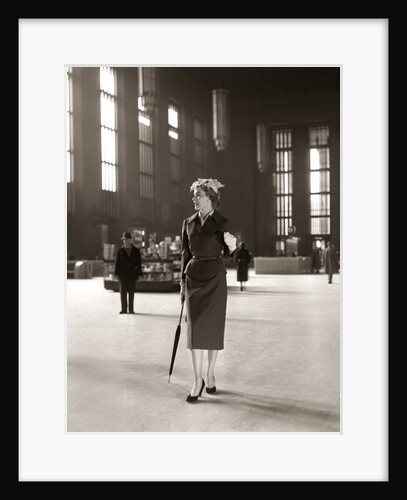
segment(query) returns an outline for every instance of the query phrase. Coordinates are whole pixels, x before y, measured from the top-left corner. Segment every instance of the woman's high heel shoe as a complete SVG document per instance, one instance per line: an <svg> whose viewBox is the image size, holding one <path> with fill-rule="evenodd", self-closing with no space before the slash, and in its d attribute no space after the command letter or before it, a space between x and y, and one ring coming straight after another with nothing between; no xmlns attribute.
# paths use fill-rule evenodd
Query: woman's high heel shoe
<svg viewBox="0 0 407 500"><path fill-rule="evenodd" d="M214 386L210 388L208 387L206 387L206 391L208 394L212 394L216 393L216 385L214 385ZM214 380L215 382L215 379Z"/></svg>
<svg viewBox="0 0 407 500"><path fill-rule="evenodd" d="M186 399L187 402L189 403L193 403L197 401L199 396L200 397L201 397L205 384L205 382L202 378L202 385L199 394L196 396L191 396L191 394L188 395Z"/></svg>

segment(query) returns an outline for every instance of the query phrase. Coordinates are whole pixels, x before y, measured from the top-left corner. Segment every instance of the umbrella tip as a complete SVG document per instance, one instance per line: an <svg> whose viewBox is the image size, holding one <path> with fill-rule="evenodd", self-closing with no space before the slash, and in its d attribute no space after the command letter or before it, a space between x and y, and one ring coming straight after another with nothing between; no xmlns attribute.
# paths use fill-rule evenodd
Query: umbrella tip
<svg viewBox="0 0 407 500"><path fill-rule="evenodd" d="M170 382L170 377L169 375L168 382L169 384Z"/></svg>

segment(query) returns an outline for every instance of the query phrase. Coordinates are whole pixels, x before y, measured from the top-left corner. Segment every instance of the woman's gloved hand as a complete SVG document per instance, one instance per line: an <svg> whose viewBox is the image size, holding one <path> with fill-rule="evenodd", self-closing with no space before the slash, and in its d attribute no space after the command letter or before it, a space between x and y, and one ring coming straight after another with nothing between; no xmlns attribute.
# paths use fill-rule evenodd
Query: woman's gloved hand
<svg viewBox="0 0 407 500"><path fill-rule="evenodd" d="M225 232L224 235L224 240L229 249L230 253L232 254L236 249L236 245L237 241L236 237L232 234L228 232Z"/></svg>

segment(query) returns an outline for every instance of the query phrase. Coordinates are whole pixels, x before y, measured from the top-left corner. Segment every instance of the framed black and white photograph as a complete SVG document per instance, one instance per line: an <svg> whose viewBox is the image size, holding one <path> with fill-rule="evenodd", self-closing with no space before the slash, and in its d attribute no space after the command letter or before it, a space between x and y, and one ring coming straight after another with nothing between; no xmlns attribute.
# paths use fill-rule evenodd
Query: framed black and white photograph
<svg viewBox="0 0 407 500"><path fill-rule="evenodd" d="M386 322L387 260L385 198L388 173L388 19L247 20L19 19L19 109L20 234L30 241L30 249L20 248L19 402L20 481L220 481L387 481L387 329ZM190 457L195 451L209 467L198 467ZM361 255L367 238L375 251Z"/></svg>

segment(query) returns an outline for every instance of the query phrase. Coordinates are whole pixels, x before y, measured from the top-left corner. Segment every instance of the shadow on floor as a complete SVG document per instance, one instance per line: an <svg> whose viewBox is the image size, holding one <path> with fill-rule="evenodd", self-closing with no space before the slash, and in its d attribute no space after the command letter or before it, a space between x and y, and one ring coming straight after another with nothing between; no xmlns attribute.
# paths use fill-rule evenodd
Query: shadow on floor
<svg viewBox="0 0 407 500"><path fill-rule="evenodd" d="M243 392L224 390L218 390L216 395L207 395L209 403L209 397L211 403L218 404L228 404L250 407L251 409L264 410L274 413L283 413L286 415L292 414L297 416L301 414L308 417L310 416L317 419L324 419L331 415L332 411L332 406L324 406L320 403L316 403L308 401L295 400L295 401L256 394L248 394Z"/></svg>
<svg viewBox="0 0 407 500"><path fill-rule="evenodd" d="M72 359L68 364L68 374L75 373L75 377L69 376L74 385L68 384L68 414L74 418L78 413L82 418L87 412L90 423L96 407L101 413L113 411L106 401L117 398L115 408L122 416L131 413L132 418L138 413L137 406L133 406L135 401L140 401L140 415L150 412L168 413L174 418L184 414L186 399L191 387L174 376L168 384L168 371L158 362L144 360L139 362L138 366L130 359L118 361L104 360L92 360L88 358ZM339 432L338 400L329 404L299 399L273 397L271 388L267 394L249 392L245 390L231 390L218 388L216 394L207 394L206 390L194 405L203 406L205 418L214 413L219 421L227 422L229 418L243 420L249 430L255 421L259 425L270 419L270 427L275 421L294 423L300 428L318 429L319 432L324 431ZM79 385L87 388L79 398L76 389ZM161 422L162 428L161 432L167 426L167 422ZM110 413L106 418L111 418Z"/></svg>
<svg viewBox="0 0 407 500"><path fill-rule="evenodd" d="M268 296L276 294L285 295L299 294L304 295L304 290L299 291L290 289L281 290L269 288L268 289L256 288L249 288L242 291L238 288L232 287L228 287L228 294L239 295L244 296L256 294L257 296L261 295L264 296ZM312 293L312 290L309 291Z"/></svg>

